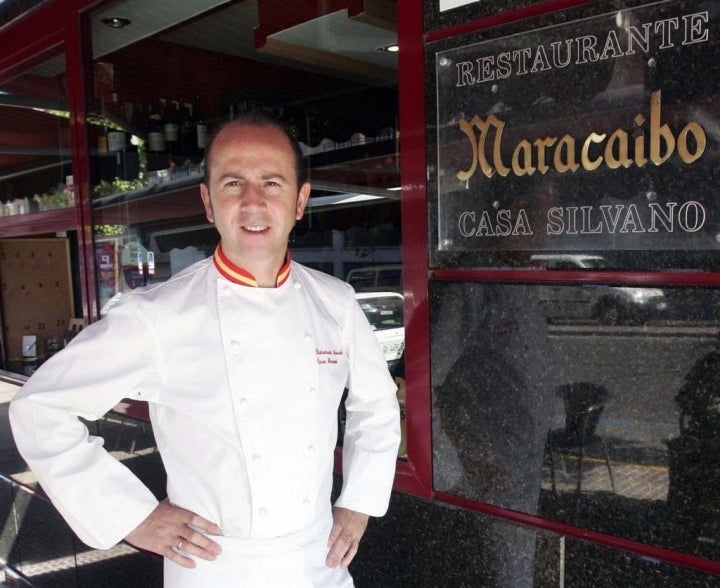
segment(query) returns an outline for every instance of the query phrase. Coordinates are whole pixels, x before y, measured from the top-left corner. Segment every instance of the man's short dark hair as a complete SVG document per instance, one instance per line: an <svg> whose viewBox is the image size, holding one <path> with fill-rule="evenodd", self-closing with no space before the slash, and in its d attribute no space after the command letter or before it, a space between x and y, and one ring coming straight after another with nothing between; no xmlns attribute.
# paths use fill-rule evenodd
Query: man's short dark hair
<svg viewBox="0 0 720 588"><path fill-rule="evenodd" d="M231 126L250 127L268 127L277 129L285 135L288 140L294 155L296 172L298 187L304 183L306 179L302 151L298 142L292 133L289 127L280 120L267 114L260 112L251 111L240 115L230 120L222 122L213 132L207 146L205 151L204 172L204 184L209 185L210 165L213 145L217 136L226 128Z"/></svg>

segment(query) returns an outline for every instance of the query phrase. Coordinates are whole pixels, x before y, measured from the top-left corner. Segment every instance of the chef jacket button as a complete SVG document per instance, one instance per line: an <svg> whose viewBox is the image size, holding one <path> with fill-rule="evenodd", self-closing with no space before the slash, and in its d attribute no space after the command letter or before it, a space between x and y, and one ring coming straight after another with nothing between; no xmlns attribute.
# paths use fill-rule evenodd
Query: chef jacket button
<svg viewBox="0 0 720 588"><path fill-rule="evenodd" d="M296 289L300 289L302 288L302 284L298 281L295 281L293 284L294 288Z"/></svg>
<svg viewBox="0 0 720 588"><path fill-rule="evenodd" d="M313 340L312 335L309 333L305 333L304 338L307 342L312 342Z"/></svg>
<svg viewBox="0 0 720 588"><path fill-rule="evenodd" d="M259 510L259 514L262 516L267 516L268 514L268 509L264 507L261 507Z"/></svg>
<svg viewBox="0 0 720 588"><path fill-rule="evenodd" d="M317 397L317 389L313 387L311 387L308 391L308 395L310 399L315 400Z"/></svg>
<svg viewBox="0 0 720 588"><path fill-rule="evenodd" d="M313 455L314 454L316 450L314 445L309 445L307 448L307 452L309 455Z"/></svg>
<svg viewBox="0 0 720 588"><path fill-rule="evenodd" d="M234 339L230 341L230 347L234 350L232 351L237 351L240 347L241 344L240 343L237 339Z"/></svg>
<svg viewBox="0 0 720 588"><path fill-rule="evenodd" d="M246 397L242 397L239 401L241 408L246 409L247 409L249 402L247 398Z"/></svg>
<svg viewBox="0 0 720 588"><path fill-rule="evenodd" d="M253 454L252 459L254 462L258 462L262 459L261 455L256 453L257 454Z"/></svg>
<svg viewBox="0 0 720 588"><path fill-rule="evenodd" d="M309 498L305 498L302 503L302 506L307 508L308 507L311 505L311 502Z"/></svg>

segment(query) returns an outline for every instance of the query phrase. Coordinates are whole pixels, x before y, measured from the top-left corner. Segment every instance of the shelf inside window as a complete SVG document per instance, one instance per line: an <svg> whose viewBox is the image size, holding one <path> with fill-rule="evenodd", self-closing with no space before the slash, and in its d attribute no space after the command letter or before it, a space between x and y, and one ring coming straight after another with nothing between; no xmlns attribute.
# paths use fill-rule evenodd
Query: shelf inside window
<svg viewBox="0 0 720 588"><path fill-rule="evenodd" d="M33 212L25 214L0 217L0 234L3 238L27 236L68 231L77 229L77 221L75 207L63 208L38 212Z"/></svg>

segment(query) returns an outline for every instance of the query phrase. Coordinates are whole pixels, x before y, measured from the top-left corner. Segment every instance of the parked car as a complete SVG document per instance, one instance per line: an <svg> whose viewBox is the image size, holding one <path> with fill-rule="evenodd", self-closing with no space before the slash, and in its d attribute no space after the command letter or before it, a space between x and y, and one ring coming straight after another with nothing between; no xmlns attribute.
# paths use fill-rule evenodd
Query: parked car
<svg viewBox="0 0 720 588"><path fill-rule="evenodd" d="M604 325L615 325L620 324L641 325L652 319L661 318L668 312L668 302L662 289L650 287L616 286L600 284L583 284L579 285L550 285L540 287L541 302L549 322L592 320ZM531 257L531 265L549 270L599 270L612 268L602 256L594 254L536 254Z"/></svg>
<svg viewBox="0 0 720 588"><path fill-rule="evenodd" d="M402 265L398 264L389 264L385 265L369 266L353 269L347 274L346 280L357 292L368 291L389 291L402 292Z"/></svg>
<svg viewBox="0 0 720 588"><path fill-rule="evenodd" d="M388 291L384 292L366 292L356 293L356 298L358 302L374 331L390 368L392 370L401 359L404 349L404 329L403 306L403 297L400 293Z"/></svg>

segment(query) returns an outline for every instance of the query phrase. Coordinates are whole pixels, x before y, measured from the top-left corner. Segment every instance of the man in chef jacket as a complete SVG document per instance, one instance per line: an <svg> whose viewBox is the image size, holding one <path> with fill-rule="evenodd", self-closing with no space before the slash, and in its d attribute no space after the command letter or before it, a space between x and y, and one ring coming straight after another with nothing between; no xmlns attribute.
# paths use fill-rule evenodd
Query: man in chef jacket
<svg viewBox="0 0 720 588"><path fill-rule="evenodd" d="M65 350L48 360L18 393L9 410L17 446L54 504L85 544L106 549L122 540L164 556L165 587L344 587L354 585L347 568L356 553L370 516L383 516L388 506L400 436L396 389L374 334L346 283L290 261L287 249L289 232L304 213L311 187L302 181L302 157L296 143L280 124L263 117L251 116L228 123L218 131L209 149L201 195L209 221L215 223L221 239L213 256L190 266L166 282L131 291L105 317L82 331ZM124 398L147 401L157 443L167 474L167 499L160 502L126 467L109 455L78 418L97 420ZM347 416L343 450L343 487L334 505L330 504L338 406L345 387Z"/></svg>

